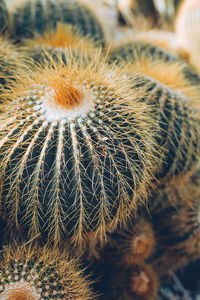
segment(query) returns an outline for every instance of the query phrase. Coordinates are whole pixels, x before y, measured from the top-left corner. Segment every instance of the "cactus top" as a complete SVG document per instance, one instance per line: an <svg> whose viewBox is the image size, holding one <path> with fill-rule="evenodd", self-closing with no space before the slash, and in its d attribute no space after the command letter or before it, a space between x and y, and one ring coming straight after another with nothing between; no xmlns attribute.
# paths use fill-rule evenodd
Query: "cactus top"
<svg viewBox="0 0 200 300"><path fill-rule="evenodd" d="M40 300L63 299L67 300L72 299L78 299L85 300L94 299L94 296L89 288L89 283L83 278L83 274L78 268L76 259L71 260L67 254L63 254L58 251L47 249L45 246L43 249L35 246L33 247L21 245L20 247L7 247L1 252L0 263L0 300Z"/></svg>
<svg viewBox="0 0 200 300"><path fill-rule="evenodd" d="M98 230L102 235L108 227L115 227L118 221L123 222L136 207L140 200L145 198L152 183L153 175L159 164L159 155L156 156L156 148L154 137L156 122L152 120L148 107L145 103L138 103L141 95L132 89L128 78L121 75L125 72L116 66L111 67L104 64L102 57L98 54L92 59L77 59L69 55L68 66L56 63L52 67L33 73L31 81L25 75L22 90L17 83L16 90L20 90L21 97L17 97L16 92L13 92L13 101L7 105L6 111L2 116L2 122L0 128L0 156L2 195L2 211L6 214L13 224L18 224L31 231L40 231L48 233L57 240L63 236L77 236L81 237L83 233Z"/></svg>

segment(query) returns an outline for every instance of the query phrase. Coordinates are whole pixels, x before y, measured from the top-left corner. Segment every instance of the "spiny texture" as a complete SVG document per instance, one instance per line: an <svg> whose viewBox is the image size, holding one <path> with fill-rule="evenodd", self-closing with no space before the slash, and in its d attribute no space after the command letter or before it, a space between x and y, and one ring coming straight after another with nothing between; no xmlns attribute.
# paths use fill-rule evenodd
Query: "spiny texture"
<svg viewBox="0 0 200 300"><path fill-rule="evenodd" d="M189 60L192 65L196 68L199 74L200 74L199 60L200 60L200 36L198 28L199 28L200 24L200 1L196 0L186 0L188 1L183 1L176 19L176 28L177 42L178 46L187 52L188 52L189 56Z"/></svg>
<svg viewBox="0 0 200 300"><path fill-rule="evenodd" d="M150 62L160 61L160 68L165 68L161 66L162 62L167 62L173 64L178 67L178 65L180 70L179 72L183 74L185 80L187 85L187 82L193 86L200 86L200 77L196 73L187 63L182 60L177 56L167 51L167 50L152 43L138 40L130 42L124 43L111 49L110 58L111 62L115 61L117 63L132 62L133 64L147 60Z"/></svg>
<svg viewBox="0 0 200 300"><path fill-rule="evenodd" d="M76 299L83 300L95 299L89 288L89 283L84 279L81 271L76 267L77 262L64 255L45 248L31 247L26 248L22 246L20 247L6 247L1 253L0 260L0 296L1 300L44 300L57 299L74 300Z"/></svg>
<svg viewBox="0 0 200 300"><path fill-rule="evenodd" d="M199 119L199 110L197 109L196 111L192 109L193 101L176 92L154 79L146 76L138 75L134 75L132 81L133 90L142 89L144 95L142 101L149 105L152 111L152 116L158 123L157 130L155 138L158 144L163 150L162 154L160 157L162 164L161 172L155 177L159 180L163 179L168 180L178 175L185 174L193 168L199 159L200 142L199 133L200 120Z"/></svg>
<svg viewBox="0 0 200 300"><path fill-rule="evenodd" d="M121 228L117 230L108 237L108 242L102 251L102 255L103 259L109 262L113 262L115 264L129 267L134 264L143 262L147 258L149 257L153 250L155 242L155 238L154 233L152 226L149 221L146 220L139 217L137 221L133 222L129 222L126 229L122 230Z"/></svg>
<svg viewBox="0 0 200 300"><path fill-rule="evenodd" d="M156 239L156 249L153 261L156 271L159 275L165 275L167 271L171 271L191 261L200 257L200 208L199 199L200 195L199 180L199 171L191 177L186 184L172 188L168 187L167 190L161 193L152 200L153 205L150 213L152 218Z"/></svg>
<svg viewBox="0 0 200 300"><path fill-rule="evenodd" d="M0 0L0 34L5 33L3 32L7 29L8 23L8 12L6 4L4 0Z"/></svg>
<svg viewBox="0 0 200 300"><path fill-rule="evenodd" d="M12 226L16 224L28 230L32 234L42 232L57 241L66 236L74 236L80 240L85 232L96 231L101 238L108 228L114 229L118 222L124 223L131 212L136 210L138 204L145 199L152 184L152 178L159 165L158 147L154 142L155 121L150 116L148 106L139 102L140 94L132 90L127 79L122 77L124 71L117 67L105 65L97 54L92 61L85 58L77 60L70 56L67 67L61 63L32 74L30 82L25 75L22 91L17 84L16 90L20 90L20 98L16 98L16 92L13 93L13 101L7 107L6 113L2 114L0 131L1 203L2 211Z"/></svg>
<svg viewBox="0 0 200 300"><path fill-rule="evenodd" d="M24 2L17 7L11 15L11 24L10 33L12 38L16 39L29 38L33 37L34 32L37 32L42 35L48 30L54 30L59 22L64 23L77 27L84 36L88 36L94 40L99 42L100 44L104 45L104 34L101 26L97 18L90 8L78 1L74 0L48 0L44 1L40 0L29 0Z"/></svg>

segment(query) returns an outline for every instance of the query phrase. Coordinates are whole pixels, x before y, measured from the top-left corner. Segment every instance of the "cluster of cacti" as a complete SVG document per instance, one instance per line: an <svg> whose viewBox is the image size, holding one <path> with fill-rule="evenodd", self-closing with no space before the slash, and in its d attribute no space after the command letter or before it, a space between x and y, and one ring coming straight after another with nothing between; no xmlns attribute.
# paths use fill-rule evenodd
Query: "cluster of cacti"
<svg viewBox="0 0 200 300"><path fill-rule="evenodd" d="M134 300L155 300L164 276L200 256L200 176L198 167L200 155L200 78L195 71L184 59L168 37L161 39L159 33L138 33L131 40L118 43L106 40L102 26L92 8L82 0L20 0L12 10L8 10L5 2L0 0L0 29L3 35L0 39L0 230L3 247L0 253L0 300L68 299L73 300L99 299ZM135 1L137 9L151 14L150 10Z"/></svg>

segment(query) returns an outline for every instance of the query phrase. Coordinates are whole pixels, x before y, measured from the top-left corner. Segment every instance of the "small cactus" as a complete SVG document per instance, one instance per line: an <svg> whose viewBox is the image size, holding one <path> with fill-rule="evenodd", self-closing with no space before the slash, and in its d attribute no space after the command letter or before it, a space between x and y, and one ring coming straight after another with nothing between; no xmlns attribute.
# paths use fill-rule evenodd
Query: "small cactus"
<svg viewBox="0 0 200 300"><path fill-rule="evenodd" d="M84 58L77 61L74 57L69 55L69 60L67 66L57 62L51 67L41 68L34 72L30 79L24 75L24 79L21 90L18 83L13 94L13 101L7 107L6 113L2 114L2 119L0 131L1 201L2 210L11 226L19 225L33 234L42 232L57 241L64 237L75 237L80 241L85 232L96 232L98 236L102 237L107 229L114 229L119 222L124 223L128 217L146 197L152 185L152 178L159 165L157 155L158 148L154 141L154 122L145 103L141 104L138 99L141 96L132 90L127 79L122 77L123 71L115 66L111 67L103 63L101 55L97 54L93 60ZM17 89L21 96L17 97Z"/></svg>
<svg viewBox="0 0 200 300"><path fill-rule="evenodd" d="M16 8L11 15L10 34L13 39L19 39L19 41L24 38L32 38L35 32L38 32L38 34L43 35L47 31L55 29L58 23L62 23L67 24L74 26L79 29L82 35L88 37L101 44L104 45L105 39L102 27L97 18L90 8L80 2L76 0L48 0L44 1L40 0L35 1L33 0L25 1L18 6Z"/></svg>
<svg viewBox="0 0 200 300"><path fill-rule="evenodd" d="M108 237L108 241L107 246L103 248L102 255L103 259L109 262L112 262L117 265L125 266L129 267L132 265L143 262L147 258L149 257L152 252L154 248L155 240L154 232L151 223L139 217L139 220L127 225L127 229L121 229L117 230Z"/></svg>
<svg viewBox="0 0 200 300"><path fill-rule="evenodd" d="M167 190L161 193L152 201L153 205L151 209L151 213L157 246L153 260L157 273L161 275L165 275L167 271L172 271L189 262L200 257L200 212L199 197L200 195L199 182L198 178L198 185L195 178L200 175L193 175L187 183L172 188L168 187Z"/></svg>
<svg viewBox="0 0 200 300"><path fill-rule="evenodd" d="M66 299L73 300L77 299L84 300L95 299L89 287L89 283L84 278L82 272L78 269L76 259L71 259L66 255L62 254L55 250L50 250L45 247L43 249L39 247L11 246L4 248L0 255L0 300L29 300Z"/></svg>
<svg viewBox="0 0 200 300"><path fill-rule="evenodd" d="M97 48L97 44L93 42L89 39L81 35L79 31L74 29L72 26L64 24L58 23L58 24L55 30L47 31L42 35L35 34L33 39L26 40L26 55L35 61L42 64L46 63L50 63L49 59L49 53L51 58L56 59L58 52L61 57L62 55L62 61L67 65L67 54L64 49L70 49L73 53L73 54L78 56L81 53L87 53L87 55L92 57L92 55L96 52Z"/></svg>
<svg viewBox="0 0 200 300"><path fill-rule="evenodd" d="M156 275L150 265L145 264L137 265L137 264L127 268L121 267L117 268L113 266L109 265L109 269L107 270L105 287L106 286L104 299L109 300L107 299L125 300L123 299L130 300L152 300L156 299L157 294L158 290L158 280Z"/></svg>

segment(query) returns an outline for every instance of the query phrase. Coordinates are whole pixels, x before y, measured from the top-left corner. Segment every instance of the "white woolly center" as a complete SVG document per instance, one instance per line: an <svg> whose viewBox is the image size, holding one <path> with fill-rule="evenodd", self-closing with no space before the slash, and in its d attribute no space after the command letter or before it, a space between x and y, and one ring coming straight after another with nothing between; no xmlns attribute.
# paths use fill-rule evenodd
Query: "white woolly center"
<svg viewBox="0 0 200 300"><path fill-rule="evenodd" d="M27 294L27 299L31 299L37 300L41 299L41 297L40 293L38 293L35 287L31 285L27 282L23 280L19 281L21 282L12 282L8 285L7 285L5 290L2 294L1 292L0 299L3 300L9 300L10 298L11 297L16 295L21 292L24 294Z"/></svg>
<svg viewBox="0 0 200 300"><path fill-rule="evenodd" d="M80 90L83 94L84 96L82 99L81 103L70 109L65 108L61 106L55 102L55 91L56 90L52 89L49 91L47 91L45 95L40 97L41 103L41 112L45 117L47 121L52 121L50 122L58 121L64 119L68 120L66 121L71 121L78 117L85 117L87 113L93 109L95 105L96 96L92 93L92 91L87 89L83 86L76 86L76 88Z"/></svg>

